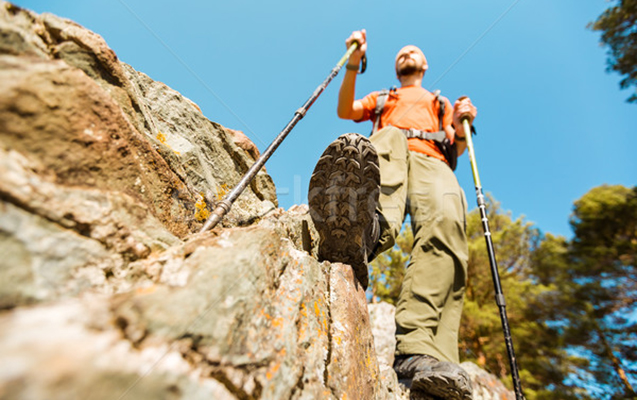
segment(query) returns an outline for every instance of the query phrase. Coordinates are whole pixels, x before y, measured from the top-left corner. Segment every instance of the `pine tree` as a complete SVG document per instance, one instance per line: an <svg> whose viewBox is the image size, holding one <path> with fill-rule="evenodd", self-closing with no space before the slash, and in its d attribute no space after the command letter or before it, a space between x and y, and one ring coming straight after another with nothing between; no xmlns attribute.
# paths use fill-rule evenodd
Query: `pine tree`
<svg viewBox="0 0 637 400"><path fill-rule="evenodd" d="M566 279L563 290L568 293L564 317L569 322L565 334L566 343L588 359L588 363L579 367L580 379L588 380L592 391L605 399L637 399L635 388L637 381L637 320L636 316L637 282L636 260L637 256L637 186L631 189L621 186L610 186L604 185L591 190L575 203L574 211L570 221L574 232L574 237L569 246L567 268L564 275Z"/></svg>
<svg viewBox="0 0 637 400"><path fill-rule="evenodd" d="M594 23L588 25L593 30L602 32L601 42L609 47L607 63L609 69L617 72L624 76L620 83L620 87L624 89L628 88L632 86L637 87L637 0L618 0L614 6L610 7L603 13L599 17ZM637 92L629 97L628 102L637 102Z"/></svg>
<svg viewBox="0 0 637 400"><path fill-rule="evenodd" d="M637 255L637 187L631 189L621 186L608 186L604 185L591 190L574 204L574 211L570 221L575 235L571 241L547 235L533 257L533 269L539 283L552 288L545 302L547 323L554 328L563 348L568 349L571 356L568 361L570 371L564 382L573 387L579 386L578 398L591 398L608 400L636 398L634 387L636 381L637 325L635 303L637 299L637 277L635 273L635 259Z"/></svg>

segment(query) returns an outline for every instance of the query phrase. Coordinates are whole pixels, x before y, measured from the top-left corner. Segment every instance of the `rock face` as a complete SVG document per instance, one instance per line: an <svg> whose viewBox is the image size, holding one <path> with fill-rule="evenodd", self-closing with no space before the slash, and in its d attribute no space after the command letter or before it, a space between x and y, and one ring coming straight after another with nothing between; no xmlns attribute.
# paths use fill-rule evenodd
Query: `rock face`
<svg viewBox="0 0 637 400"><path fill-rule="evenodd" d="M3 244L9 256L2 259L5 285L0 289L0 309L79 293L86 286L103 286L105 292L118 291L125 282L110 285L104 274L120 279L130 263L178 244L199 227L216 201L238 182L253 160L245 151L235 145L232 132L206 119L193 103L176 92L123 64L99 36L70 21L46 14L39 16L2 1L0 8L0 160ZM271 178L263 172L244 193L223 223L226 227L247 226L275 208L276 194Z"/></svg>
<svg viewBox="0 0 637 400"><path fill-rule="evenodd" d="M317 262L316 235L305 205L285 211L278 209L274 185L265 171L259 174L215 231L196 234L216 202L239 181L259 151L243 134L207 120L193 102L120 61L100 36L68 20L47 14L38 15L0 0L0 256L0 399L31 399L385 399L406 398L387 360L378 362L365 295L348 265ZM388 338L379 353L391 358L393 343Z"/></svg>
<svg viewBox="0 0 637 400"><path fill-rule="evenodd" d="M213 206L245 174L258 152L245 136L207 120L196 105L173 90L120 62L101 37L68 20L47 14L39 15L0 1L0 295L0 397L63 399L319 399L390 399L387 388L381 385L364 290L356 282L349 266L317 262L314 230L305 206L286 211L278 209L273 181L265 172L260 173L216 231L195 235Z"/></svg>

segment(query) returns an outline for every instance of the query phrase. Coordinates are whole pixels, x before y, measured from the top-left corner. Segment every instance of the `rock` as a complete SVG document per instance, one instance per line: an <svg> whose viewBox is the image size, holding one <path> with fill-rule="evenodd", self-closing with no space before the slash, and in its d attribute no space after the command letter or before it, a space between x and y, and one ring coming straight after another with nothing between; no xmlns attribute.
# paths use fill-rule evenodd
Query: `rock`
<svg viewBox="0 0 637 400"><path fill-rule="evenodd" d="M281 224L279 217L272 217L257 226L224 230L221 234L209 233L197 236L160 254L135 263L137 268L159 281L112 297L88 295L53 302L30 309L18 309L0 316L0 363L11 366L0 380L0 392L19 398L33 392L40 398L86 398L91 387L98 387L94 398L111 398L125 394L135 398L145 392L144 398L164 398L168 393L176 399L198 397L238 399L390 398L380 383L364 292L356 280L350 267L342 264L320 263L307 253L296 248L291 240L272 233L271 226ZM281 231L295 228L279 226Z"/></svg>
<svg viewBox="0 0 637 400"><path fill-rule="evenodd" d="M369 310L372 330L376 351L379 361L383 365L392 366L394 361L394 356L396 344L395 331L396 331L395 318L395 307L388 303L384 302L369 304Z"/></svg>
<svg viewBox="0 0 637 400"><path fill-rule="evenodd" d="M395 334L396 329L394 315L395 317L395 307L389 303L383 302L368 305L370 317L371 328L373 335L375 348L379 363L379 367L381 374L381 382L386 391L392 395L392 398L403 400L409 399L409 390L402 385L399 384L393 368L394 355L396 343Z"/></svg>
<svg viewBox="0 0 637 400"><path fill-rule="evenodd" d="M4 366L0 374L0 392L3 398L30 398L59 400L80 399L146 398L151 399L234 399L221 384L213 380L197 376L176 349L165 345L137 350L110 325L109 301L102 297L78 298L30 309L17 310L9 314L0 315L0 362Z"/></svg>
<svg viewBox="0 0 637 400"><path fill-rule="evenodd" d="M5 2L0 2L0 30L7 39L0 47L0 112L3 148L17 151L31 160L40 160L43 169L52 175L57 183L123 192L134 197L148 208L174 234L181 237L198 229L206 214L220 198L236 185L254 160L234 143L233 135L224 128L206 119L194 103L163 84L154 81L121 62L100 36L68 20L48 14L37 15ZM227 226L247 225L277 206L275 189L270 177L260 172L251 188L244 191L223 223Z"/></svg>
<svg viewBox="0 0 637 400"><path fill-rule="evenodd" d="M349 266L317 262L316 233L305 205L286 211L275 208L277 201L271 178L263 170L238 199L229 214L213 232L195 234L216 202L239 181L259 153L247 137L208 120L191 100L121 62L100 36L68 20L48 14L38 15L1 1L0 10L0 156L0 248L5 256L0 262L0 388L1 397L65 399L103 398L242 399L390 398L380 383L364 292L356 282Z"/></svg>
<svg viewBox="0 0 637 400"><path fill-rule="evenodd" d="M504 385L496 376L485 371L472 362L464 362L460 364L470 376L472 380L473 390L473 400L515 400L516 398L515 393L506 388Z"/></svg>
<svg viewBox="0 0 637 400"><path fill-rule="evenodd" d="M0 1L0 31L3 39L0 48L0 164L1 182L0 235L7 240L0 246L11 249L15 257L3 259L0 279L13 283L31 283L23 285L7 284L0 292L0 306L4 308L76 294L87 287L100 288L104 292L114 293L136 285L136 281L125 278L130 263L181 242L184 237L198 230L214 205L242 176L253 161L234 141L226 129L206 119L191 101L120 62L100 36L68 20L48 14L38 15ZM238 200L224 222L225 226L247 225L271 211L276 203L275 189L270 177L263 171ZM59 255L70 251L86 257L63 257ZM17 258L30 268L16 268ZM35 237L46 237L51 240L35 243Z"/></svg>
<svg viewBox="0 0 637 400"><path fill-rule="evenodd" d="M236 142L234 130L228 129L206 119L195 104L160 82L154 81L142 73L136 71L129 66L124 67L131 84L133 92L138 95L142 103L141 108L144 119L143 130L181 179L189 185L194 192L205 195L207 199L219 200L240 181L245 171L254 163L253 155L243 150L250 147L254 153L256 147L246 138ZM262 170L245 193L238 198L227 220L234 220L236 224L247 224L277 206L276 191L272 179ZM231 170L241 172L231 174Z"/></svg>
<svg viewBox="0 0 637 400"><path fill-rule="evenodd" d="M260 152L256 146L242 131L238 130L230 129L228 127L228 131L230 131L233 136L233 142L238 146L247 152L254 161L260 156Z"/></svg>

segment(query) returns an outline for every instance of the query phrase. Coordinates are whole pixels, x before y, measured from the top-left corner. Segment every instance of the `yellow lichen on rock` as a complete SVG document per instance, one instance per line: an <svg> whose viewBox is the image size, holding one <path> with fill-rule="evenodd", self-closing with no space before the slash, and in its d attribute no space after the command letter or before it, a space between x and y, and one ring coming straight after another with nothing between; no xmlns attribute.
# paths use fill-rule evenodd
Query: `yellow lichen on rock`
<svg viewBox="0 0 637 400"><path fill-rule="evenodd" d="M179 152L175 150L168 144L166 139L166 135L161 132L162 131L158 131L156 138L158 141L164 145L169 148L175 153L180 156L180 152Z"/></svg>
<svg viewBox="0 0 637 400"><path fill-rule="evenodd" d="M230 191L230 189L227 184L225 184L225 183L221 185L217 191L216 197L218 201L222 200L226 194Z"/></svg>
<svg viewBox="0 0 637 400"><path fill-rule="evenodd" d="M195 219L200 222L207 220L210 215L210 211L208 210L206 201L204 195L201 193L199 194L200 198L195 205Z"/></svg>

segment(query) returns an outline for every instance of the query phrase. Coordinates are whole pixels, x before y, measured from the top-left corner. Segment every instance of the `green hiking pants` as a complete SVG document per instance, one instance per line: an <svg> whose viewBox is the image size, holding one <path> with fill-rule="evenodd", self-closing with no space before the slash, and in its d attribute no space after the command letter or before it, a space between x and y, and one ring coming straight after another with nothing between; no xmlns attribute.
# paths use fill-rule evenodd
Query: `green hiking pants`
<svg viewBox="0 0 637 400"><path fill-rule="evenodd" d="M374 134L371 139L379 155L381 178L381 192L379 206L381 217L381 236L376 255L392 247L401 229L406 213L410 215L414 238L414 245L396 308L396 354L427 354L442 360L458 363L458 333L463 303L467 269L468 253L466 234L466 199L453 172L444 162L417 152L408 151L406 136L397 128L387 127Z"/></svg>

